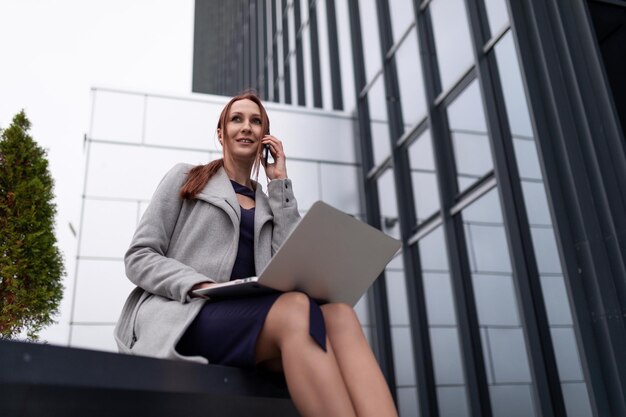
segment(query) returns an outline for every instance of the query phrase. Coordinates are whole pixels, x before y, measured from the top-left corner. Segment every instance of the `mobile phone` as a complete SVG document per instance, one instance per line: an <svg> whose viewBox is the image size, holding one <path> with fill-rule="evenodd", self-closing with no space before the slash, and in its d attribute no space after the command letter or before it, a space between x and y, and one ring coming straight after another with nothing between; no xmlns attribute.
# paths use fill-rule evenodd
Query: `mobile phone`
<svg viewBox="0 0 626 417"><path fill-rule="evenodd" d="M268 160L270 152L270 148L268 144L265 144L263 145L264 149L264 160L266 166L268 164Z"/></svg>

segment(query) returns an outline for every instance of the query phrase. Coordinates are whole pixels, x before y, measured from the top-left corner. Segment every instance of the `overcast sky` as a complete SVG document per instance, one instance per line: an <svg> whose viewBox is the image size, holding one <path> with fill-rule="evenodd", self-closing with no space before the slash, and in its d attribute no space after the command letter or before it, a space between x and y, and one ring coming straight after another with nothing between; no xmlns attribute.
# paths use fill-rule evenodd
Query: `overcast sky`
<svg viewBox="0 0 626 417"><path fill-rule="evenodd" d="M7 128L15 114L24 109L32 124L31 133L35 140L48 151L51 172L56 182L57 236L67 269L66 296L70 295L75 266L76 240L69 227L70 222L75 228L79 225L83 169L83 135L88 131L91 107L90 93L91 87L107 87L154 93L185 95L191 92L193 33L193 0L0 0L0 128ZM65 297L59 323L43 332L43 338L53 343L66 343L69 314L69 297Z"/></svg>

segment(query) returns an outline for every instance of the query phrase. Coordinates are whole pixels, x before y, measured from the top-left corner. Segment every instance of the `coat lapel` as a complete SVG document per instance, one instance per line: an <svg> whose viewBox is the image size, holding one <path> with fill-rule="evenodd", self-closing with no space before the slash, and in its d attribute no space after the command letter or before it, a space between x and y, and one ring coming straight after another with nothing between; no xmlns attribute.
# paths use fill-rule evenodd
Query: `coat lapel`
<svg viewBox="0 0 626 417"><path fill-rule="evenodd" d="M207 184L201 192L197 194L196 198L207 202L220 208L228 214L237 230L240 223L240 207L236 195L224 168L221 168Z"/></svg>

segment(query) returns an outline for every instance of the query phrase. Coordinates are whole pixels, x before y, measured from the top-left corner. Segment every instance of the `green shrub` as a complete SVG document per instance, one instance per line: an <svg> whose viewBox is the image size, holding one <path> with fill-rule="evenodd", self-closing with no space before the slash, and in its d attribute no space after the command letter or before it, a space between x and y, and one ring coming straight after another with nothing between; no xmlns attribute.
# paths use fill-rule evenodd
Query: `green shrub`
<svg viewBox="0 0 626 417"><path fill-rule="evenodd" d="M37 339L38 332L44 327L54 322L53 317L57 313L63 291L62 280L65 273L61 255L56 245L54 226L56 207L53 201L53 181L49 172L46 152L29 136L30 122L22 111L14 117L10 127L2 131L0 137L0 337L11 339L26 334L28 339Z"/></svg>

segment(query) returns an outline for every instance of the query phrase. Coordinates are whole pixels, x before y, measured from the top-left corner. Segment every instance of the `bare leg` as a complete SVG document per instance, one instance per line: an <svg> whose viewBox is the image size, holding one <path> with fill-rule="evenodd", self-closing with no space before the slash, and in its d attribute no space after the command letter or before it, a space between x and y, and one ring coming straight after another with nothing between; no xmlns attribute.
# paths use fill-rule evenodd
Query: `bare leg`
<svg viewBox="0 0 626 417"><path fill-rule="evenodd" d="M312 338L309 333L309 299L305 294L293 292L281 295L270 309L257 342L256 357L258 363L267 363L274 368L277 358L281 360L290 394L298 411L305 417L356 416L348 391L342 377L331 341L327 341L327 352L323 351Z"/></svg>
<svg viewBox="0 0 626 417"><path fill-rule="evenodd" d="M397 413L393 400L383 375L362 331L359 321L352 307L344 304L333 303L321 307L326 325L328 338L333 346L336 358L344 381L357 414L360 417L396 417Z"/></svg>

